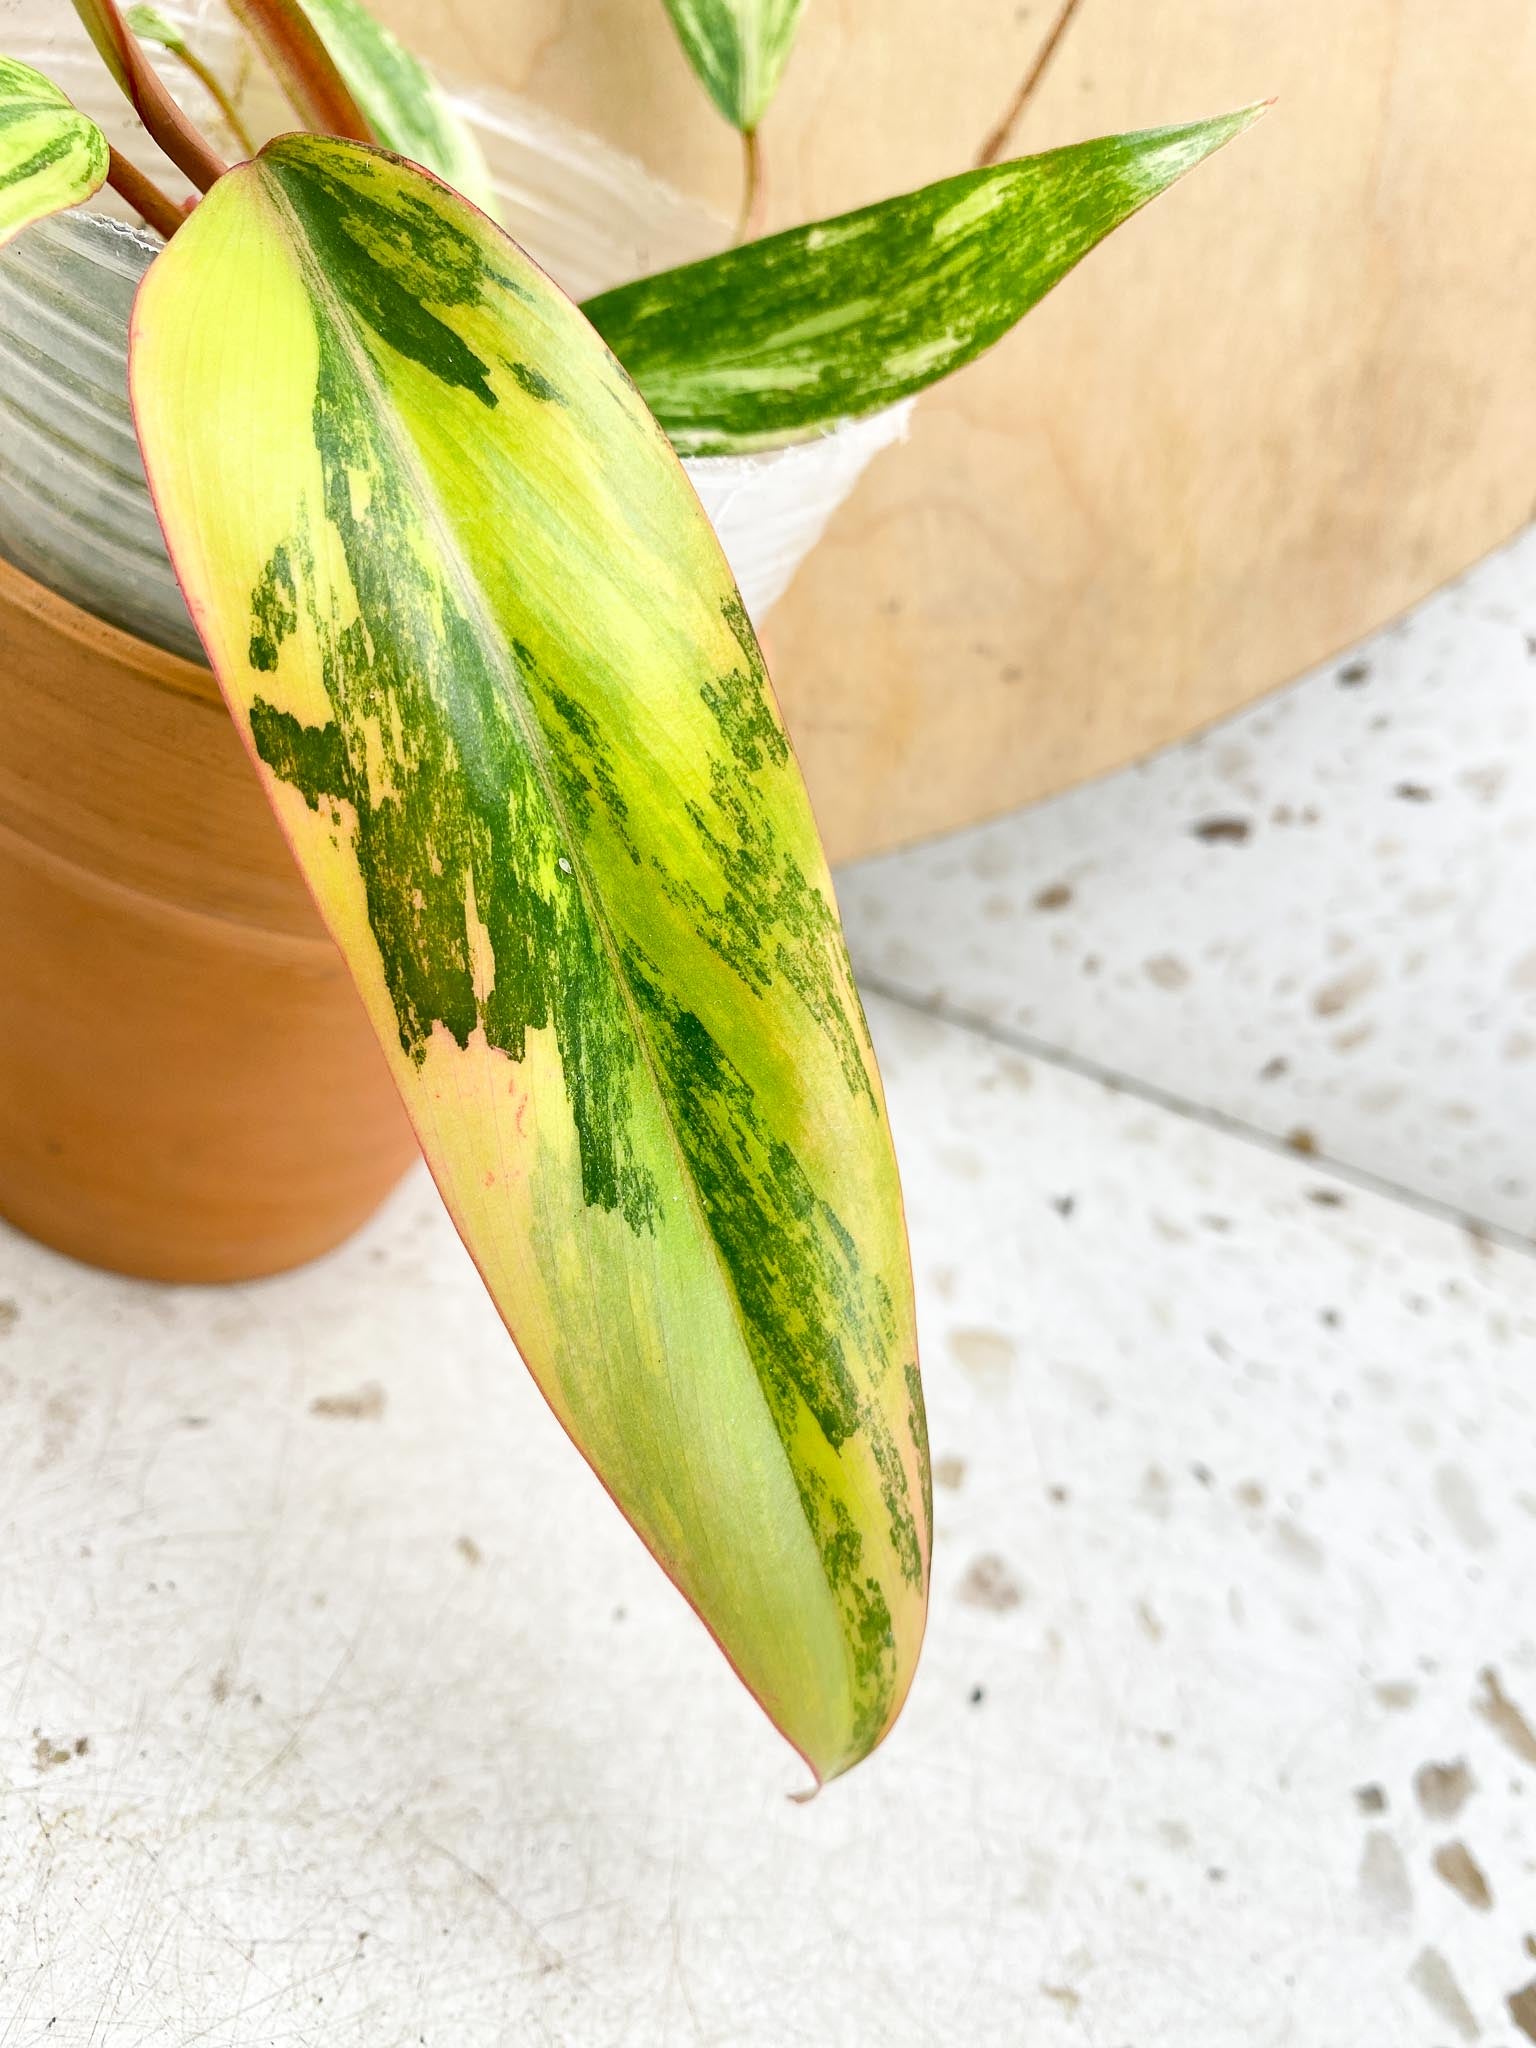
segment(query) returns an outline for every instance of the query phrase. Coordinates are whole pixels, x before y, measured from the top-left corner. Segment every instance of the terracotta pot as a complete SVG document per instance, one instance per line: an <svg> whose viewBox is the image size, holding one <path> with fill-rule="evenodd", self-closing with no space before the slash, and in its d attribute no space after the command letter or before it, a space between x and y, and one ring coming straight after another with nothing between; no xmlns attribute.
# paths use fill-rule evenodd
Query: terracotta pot
<svg viewBox="0 0 1536 2048"><path fill-rule="evenodd" d="M417 1152L360 1003L303 887L208 672L99 623L0 561L0 1076L0 1215L71 1256L141 1276L180 1281L227 1281L280 1271L333 1247L375 1210Z"/></svg>

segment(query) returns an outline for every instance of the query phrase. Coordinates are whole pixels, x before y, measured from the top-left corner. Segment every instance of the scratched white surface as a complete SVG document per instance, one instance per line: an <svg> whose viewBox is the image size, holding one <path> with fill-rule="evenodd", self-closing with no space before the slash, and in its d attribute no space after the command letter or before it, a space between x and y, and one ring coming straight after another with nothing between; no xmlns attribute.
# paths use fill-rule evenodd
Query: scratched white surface
<svg viewBox="0 0 1536 2048"><path fill-rule="evenodd" d="M857 964L882 985L1069 1052L1282 1139L1298 1135L1329 1157L1530 1239L1536 1232L1536 528L1390 630L1196 743L987 828L853 869L839 883Z"/></svg>
<svg viewBox="0 0 1536 2048"><path fill-rule="evenodd" d="M909 1190L939 1488L932 1634L908 1713L879 1757L808 1807L789 1803L798 1770L610 1507L525 1380L424 1179L341 1255L289 1279L223 1292L161 1290L92 1274L0 1233L0 2044L80 2048L410 2048L998 2044L998 2048L1446 2048L1464 2039L1524 2048L1506 2000L1536 1976L1536 1625L1533 1621L1536 1261L1313 1169L881 1001L873 1006Z"/></svg>

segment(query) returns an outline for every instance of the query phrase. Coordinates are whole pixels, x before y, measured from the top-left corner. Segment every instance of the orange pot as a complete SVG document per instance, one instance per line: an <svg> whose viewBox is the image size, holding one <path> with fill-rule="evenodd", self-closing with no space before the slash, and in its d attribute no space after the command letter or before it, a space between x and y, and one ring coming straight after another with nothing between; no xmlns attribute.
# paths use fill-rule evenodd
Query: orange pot
<svg viewBox="0 0 1536 2048"><path fill-rule="evenodd" d="M135 1275L175 1281L228 1281L280 1271L334 1247L372 1212L418 1154L360 1002L303 886L208 672L93 619L0 561L0 1215L64 1253Z"/></svg>

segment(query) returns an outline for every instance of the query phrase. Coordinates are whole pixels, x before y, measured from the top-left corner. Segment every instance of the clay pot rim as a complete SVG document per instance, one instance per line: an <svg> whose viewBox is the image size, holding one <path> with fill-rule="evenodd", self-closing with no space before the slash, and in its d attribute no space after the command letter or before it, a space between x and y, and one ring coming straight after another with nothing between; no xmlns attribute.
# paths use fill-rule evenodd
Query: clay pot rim
<svg viewBox="0 0 1536 2048"><path fill-rule="evenodd" d="M226 708L211 670L97 617L0 557L0 610L11 604L40 619L49 629L74 644L84 656L105 655L131 671L146 684L192 700L226 716Z"/></svg>

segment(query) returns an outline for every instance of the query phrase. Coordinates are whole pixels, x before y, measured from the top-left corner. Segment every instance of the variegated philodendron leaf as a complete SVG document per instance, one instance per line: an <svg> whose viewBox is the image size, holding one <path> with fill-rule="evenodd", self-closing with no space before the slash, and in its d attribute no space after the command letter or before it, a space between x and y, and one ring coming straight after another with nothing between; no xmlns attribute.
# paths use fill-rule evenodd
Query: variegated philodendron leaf
<svg viewBox="0 0 1536 2048"><path fill-rule="evenodd" d="M754 133L777 88L793 42L804 0L666 0L668 11L687 56L720 112L742 132Z"/></svg>
<svg viewBox="0 0 1536 2048"><path fill-rule="evenodd" d="M67 97L42 74L14 60L0 57L0 245L41 218L86 201L103 185L109 170L109 146L98 127L75 109Z"/></svg>
<svg viewBox="0 0 1536 2048"><path fill-rule="evenodd" d="M303 7L381 143L433 171L494 217L496 206L490 173L476 138L424 65L372 16L360 0L300 0Z"/></svg>
<svg viewBox="0 0 1536 2048"><path fill-rule="evenodd" d="M453 193L397 159L339 141L289 136L220 181L145 279L130 346L133 397L156 502L194 618L292 846L361 990L450 1211L554 1410L762 1704L822 1777L849 1767L882 1737L906 1693L923 1628L929 1539L926 1448L900 1197L879 1083L817 835L753 634L717 544L665 438L591 327L514 244Z"/></svg>
<svg viewBox="0 0 1536 2048"><path fill-rule="evenodd" d="M1006 332L1110 232L1259 116L1260 107L1212 121L1096 140L963 174L832 220L797 228L610 291L583 308L624 364L679 451L688 455L744 452L805 438L920 391L975 358Z"/></svg>

